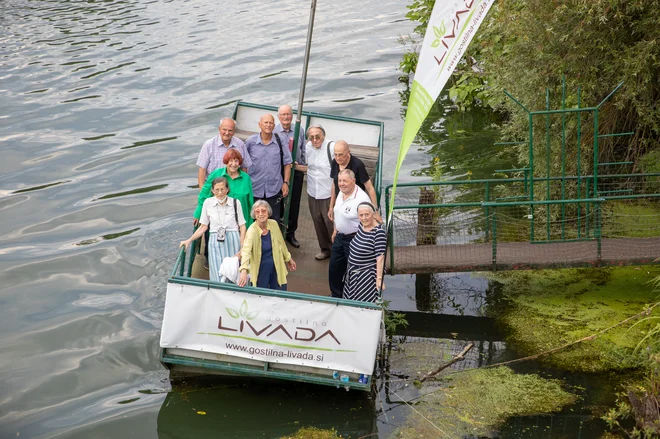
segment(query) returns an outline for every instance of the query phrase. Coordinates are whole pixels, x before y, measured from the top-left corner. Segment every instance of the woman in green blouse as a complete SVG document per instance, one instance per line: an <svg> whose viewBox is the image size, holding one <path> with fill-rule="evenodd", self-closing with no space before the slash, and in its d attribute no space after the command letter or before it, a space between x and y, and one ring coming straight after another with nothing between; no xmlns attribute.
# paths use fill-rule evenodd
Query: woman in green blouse
<svg viewBox="0 0 660 439"><path fill-rule="evenodd" d="M247 229L254 221L250 214L254 201L252 189L252 184L250 176L241 169L243 159L239 151L232 148L227 151L223 158L223 163L227 166L218 169L210 174L207 179L205 184L199 194L198 199L198 206L194 214L195 222L200 219L203 204L206 199L213 196L211 189L211 182L218 177L226 177L229 183L229 196L240 201L244 216L246 220Z"/></svg>

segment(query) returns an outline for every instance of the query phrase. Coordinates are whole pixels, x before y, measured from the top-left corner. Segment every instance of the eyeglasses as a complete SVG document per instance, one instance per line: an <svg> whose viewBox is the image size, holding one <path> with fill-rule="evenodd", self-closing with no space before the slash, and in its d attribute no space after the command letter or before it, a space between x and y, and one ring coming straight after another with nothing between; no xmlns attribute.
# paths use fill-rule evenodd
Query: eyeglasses
<svg viewBox="0 0 660 439"><path fill-rule="evenodd" d="M324 137L321 135L310 135L308 138L311 140L320 140Z"/></svg>

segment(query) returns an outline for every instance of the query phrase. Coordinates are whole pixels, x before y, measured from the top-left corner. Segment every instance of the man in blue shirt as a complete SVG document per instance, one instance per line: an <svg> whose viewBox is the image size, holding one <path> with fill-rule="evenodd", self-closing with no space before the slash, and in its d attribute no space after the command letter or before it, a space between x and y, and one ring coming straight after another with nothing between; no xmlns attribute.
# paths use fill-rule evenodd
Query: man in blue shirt
<svg viewBox="0 0 660 439"><path fill-rule="evenodd" d="M287 196L292 160L291 153L285 145L279 146L274 137L273 132L275 125L274 117L269 114L263 114L260 119L259 124L260 132L251 136L246 140L245 145L252 162L248 172L252 180L254 200L262 199L268 202L273 212L272 219L279 222L281 218L281 200Z"/></svg>
<svg viewBox="0 0 660 439"><path fill-rule="evenodd" d="M302 171L295 170L292 177L293 189L290 200L290 205L288 221L288 226L285 239L295 248L299 248L300 244L295 237L295 233L297 229L304 174ZM274 129L274 134L278 135L284 147L289 149L293 156L294 129L292 108L288 105L283 105L278 108L278 118L280 122ZM305 136L302 126L299 132L297 153L297 157L292 157L294 162L305 162L304 154L305 146Z"/></svg>

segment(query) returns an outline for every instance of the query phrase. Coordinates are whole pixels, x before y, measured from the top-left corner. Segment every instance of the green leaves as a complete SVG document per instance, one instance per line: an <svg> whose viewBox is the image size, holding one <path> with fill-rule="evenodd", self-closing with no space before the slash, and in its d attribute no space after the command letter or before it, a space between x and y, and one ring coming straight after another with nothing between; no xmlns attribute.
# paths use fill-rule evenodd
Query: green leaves
<svg viewBox="0 0 660 439"><path fill-rule="evenodd" d="M225 308L230 316L236 319L244 318L247 320L252 320L258 316L259 311L248 312L248 303L244 299L238 311L234 309L227 307Z"/></svg>
<svg viewBox="0 0 660 439"><path fill-rule="evenodd" d="M503 133L508 138L525 138L528 132L527 117L511 102L505 99L503 88L535 111L545 107L545 89L549 88L552 108L561 108L561 76L566 76L566 108L577 106L576 92L578 85L582 87L581 106L597 105L621 80L625 83L599 115L602 132L612 133L633 131L637 133L633 138L610 140L601 143L600 162L634 161L648 168L651 156L642 158L651 151L660 151L660 80L660 9L657 1L595 0L509 0L495 3L476 34L455 74L449 96L459 108L486 106L506 114L508 119ZM418 23L415 33L423 37L429 25L433 34L431 46L440 50L445 32L441 23L429 23L435 0L410 0L406 17ZM409 74L415 71L419 45L412 44L399 68ZM575 143L577 130L574 124L566 134ZM523 165L527 159L526 146L518 147Z"/></svg>

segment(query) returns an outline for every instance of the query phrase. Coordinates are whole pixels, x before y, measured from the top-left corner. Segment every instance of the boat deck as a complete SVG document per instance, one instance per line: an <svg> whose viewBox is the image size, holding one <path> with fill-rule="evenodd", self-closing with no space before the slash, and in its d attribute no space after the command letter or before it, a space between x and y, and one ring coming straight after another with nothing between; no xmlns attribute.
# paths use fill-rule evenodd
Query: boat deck
<svg viewBox="0 0 660 439"><path fill-rule="evenodd" d="M329 296L330 292L328 284L328 269L329 259L319 261L315 259L315 255L320 251L314 228L309 212L306 191L306 187L303 187L303 193L301 197L301 206L296 237L302 246L297 249L287 244L293 258L297 265L297 270L288 274L288 290L324 296ZM204 268L205 257L201 254L197 254L193 266L192 277L209 280L208 270Z"/></svg>

